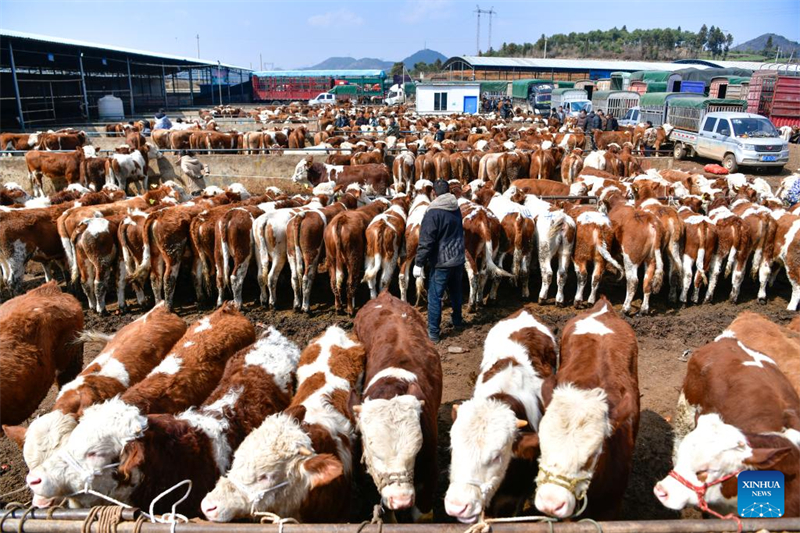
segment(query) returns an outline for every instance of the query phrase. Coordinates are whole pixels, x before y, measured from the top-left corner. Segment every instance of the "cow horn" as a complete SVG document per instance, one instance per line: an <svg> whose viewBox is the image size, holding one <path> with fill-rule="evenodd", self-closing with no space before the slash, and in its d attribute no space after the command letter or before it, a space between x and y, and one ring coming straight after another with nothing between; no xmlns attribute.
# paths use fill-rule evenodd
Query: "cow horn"
<svg viewBox="0 0 800 533"><path fill-rule="evenodd" d="M527 420L517 419L516 422L516 426L519 430L520 429L528 425L528 421Z"/></svg>
<svg viewBox="0 0 800 533"><path fill-rule="evenodd" d="M313 452L306 447L302 446L297 450L300 455L305 456L309 456L313 455Z"/></svg>

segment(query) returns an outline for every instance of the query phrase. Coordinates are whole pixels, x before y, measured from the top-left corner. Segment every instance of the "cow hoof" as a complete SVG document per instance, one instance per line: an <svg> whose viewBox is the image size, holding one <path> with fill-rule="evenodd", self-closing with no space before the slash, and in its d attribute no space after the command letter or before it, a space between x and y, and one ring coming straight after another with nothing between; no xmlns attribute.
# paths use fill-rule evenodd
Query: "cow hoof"
<svg viewBox="0 0 800 533"><path fill-rule="evenodd" d="M651 314L651 311L648 309L640 309L640 311L634 316L641 317L647 316Z"/></svg>
<svg viewBox="0 0 800 533"><path fill-rule="evenodd" d="M556 300L555 305L560 308L564 308L565 306L565 302L563 301L557 301Z"/></svg>
<svg viewBox="0 0 800 533"><path fill-rule="evenodd" d="M767 299L765 298L758 298L758 303L762 305L766 305L767 303Z"/></svg>

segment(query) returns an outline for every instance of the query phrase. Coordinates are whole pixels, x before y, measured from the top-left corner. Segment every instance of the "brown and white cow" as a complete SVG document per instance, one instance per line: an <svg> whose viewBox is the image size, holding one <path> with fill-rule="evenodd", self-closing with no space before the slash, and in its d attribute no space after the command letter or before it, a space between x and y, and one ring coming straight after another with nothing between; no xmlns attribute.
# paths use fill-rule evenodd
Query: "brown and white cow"
<svg viewBox="0 0 800 533"><path fill-rule="evenodd" d="M82 220L74 230L71 238L72 246L75 251L75 261L78 277L73 277L72 283L80 282L89 304L89 309L101 314L106 314L106 294L110 286L113 274L118 278L117 289L117 302L120 313L125 310L125 261L119 261L122 257L117 242L118 227L125 216L120 214L107 217L95 217Z"/></svg>
<svg viewBox="0 0 800 533"><path fill-rule="evenodd" d="M751 277L759 281L758 301L765 304L767 296L766 291L772 268L775 238L777 224L768 208L755 204L748 198L739 196L730 206L732 212L743 220L750 235L750 240L753 253L751 272Z"/></svg>
<svg viewBox="0 0 800 533"><path fill-rule="evenodd" d="M777 470L785 473L785 501L784 516L800 516L800 479L797 475L800 464L800 399L790 380L783 374L772 357L758 350L788 339L778 327L765 331L749 327L747 331L735 332L730 329L692 354L677 407L674 432L673 471L654 486L655 495L667 508L679 510L689 505L709 505L718 512L736 512L738 492L736 474L746 470ZM796 358L797 344L792 349Z"/></svg>
<svg viewBox="0 0 800 533"><path fill-rule="evenodd" d="M349 315L353 316L355 312L355 293L362 276L366 246L366 231L368 226L373 219L388 208L390 202L384 198L378 198L371 203L352 211L344 211L335 216L326 227L323 236L331 288L335 298L335 308L337 313L342 312L342 298L346 298L346 308ZM343 286L346 282L346 296L343 292Z"/></svg>
<svg viewBox="0 0 800 533"><path fill-rule="evenodd" d="M619 512L632 465L633 453L639 422L638 347L633 329L615 313L607 300L602 297L591 309L571 319L565 327L561 341L560 363L551 397L539 425L540 456L535 501L536 508L548 515L563 519L577 514L597 520L613 520Z"/></svg>
<svg viewBox="0 0 800 533"><path fill-rule="evenodd" d="M669 265L668 279L670 286L668 298L672 302L676 302L678 298L678 289L682 287L683 280L681 246L685 239L685 228L682 219L675 208L664 204L656 197L657 193L649 185L637 186L634 182L634 189L637 195L636 208L650 213L657 218L663 231L661 244L662 252L666 252Z"/></svg>
<svg viewBox="0 0 800 533"><path fill-rule="evenodd" d="M0 374L2 393L0 397L0 424L19 424L32 414L46 395L55 380L60 387L73 379L80 371L82 363L83 344L77 340L84 323L80 304L73 296L63 293L55 282L50 282L4 303L0 308L0 359L3 369Z"/></svg>
<svg viewBox="0 0 800 533"><path fill-rule="evenodd" d="M792 288L792 293L787 309L795 312L800 304L800 215L783 213L777 211L772 214L777 220L777 225L774 246L774 258L778 265L784 267ZM773 271L773 277L778 273L777 267Z"/></svg>
<svg viewBox="0 0 800 533"><path fill-rule="evenodd" d="M563 184L571 185L579 174L583 167L582 149L578 148L575 148L564 156L561 165L561 179Z"/></svg>
<svg viewBox="0 0 800 533"><path fill-rule="evenodd" d="M370 288L371 299L377 297L378 292L382 291L389 286L401 255L410 201L410 197L404 193L400 193L391 200L389 208L371 220L366 230L366 243L364 273L364 280ZM380 272L380 280L377 279Z"/></svg>
<svg viewBox="0 0 800 533"><path fill-rule="evenodd" d="M724 276L732 278L732 286L729 300L734 303L737 301L744 277L748 259L752 251L752 243L748 229L744 221L727 207L727 201L723 198L719 198L710 204L708 214L709 218L716 226L718 238L717 245L717 250L712 259L711 270L708 288L704 302L709 303L712 299L724 263L725 265Z"/></svg>
<svg viewBox="0 0 800 533"><path fill-rule="evenodd" d="M661 223L653 214L627 205L626 200L622 193L617 188L606 188L602 192L599 200L611 221L615 239L615 251L619 251L622 257L626 280L626 296L622 312L630 313L633 299L638 287L638 270L640 265L644 264L646 268L643 283L643 297L640 313L647 314L650 310L649 300L652 293L659 292L663 281L663 262L661 248L663 237L663 229Z"/></svg>
<svg viewBox="0 0 800 533"><path fill-rule="evenodd" d="M253 325L229 302L211 314L204 316L190 326L168 355L141 381L126 391L121 397L123 401L138 408L143 414L156 413L177 413L192 406L201 404L216 387L223 373L227 360L240 349L255 341L255 331Z"/></svg>
<svg viewBox="0 0 800 533"><path fill-rule="evenodd" d="M677 211L683 222L685 231L684 235L685 239L683 249L683 284L680 299L680 303L687 303L689 288L693 286L692 300L695 304L699 302L700 290L703 284L708 285L708 275L717 244L717 234L716 225L707 217L697 213L692 206L692 198L681 199L682 206Z"/></svg>
<svg viewBox="0 0 800 533"><path fill-rule="evenodd" d="M294 296L293 306L296 311L310 312L310 301L313 284L317 271L324 244L324 231L329 221L342 212L348 209L355 209L366 200L366 196L358 185L351 185L337 202L323 207L317 204L313 207L303 210L297 210L289 220L286 229L286 239L288 244L286 253L291 272L291 279Z"/></svg>
<svg viewBox="0 0 800 533"><path fill-rule="evenodd" d="M324 334L313 340L301 355L297 371L298 389L290 405L283 413L268 416L258 428L248 435L236 450L230 471L218 481L216 487L203 500L202 509L207 519L217 522L227 522L237 519L254 517L255 513L268 512L309 522L343 522L348 520L353 466L353 446L356 440L354 415L349 403L364 370L364 348L337 326L330 326Z"/></svg>
<svg viewBox="0 0 800 533"><path fill-rule="evenodd" d="M407 293L411 270L416 257L419 241L419 234L422 220L431 202L430 197L434 185L429 180L421 179L414 184L416 194L408 212L404 239L405 254L400 265L398 282L402 301L407 301ZM416 279L416 302L419 306L424 288L424 281L422 277Z"/></svg>
<svg viewBox="0 0 800 533"><path fill-rule="evenodd" d="M77 424L78 419L86 408L120 394L143 379L164 357L186 331L186 324L182 319L166 310L163 305L159 305L121 329L110 339L96 358L86 366L76 378L62 387L50 412L34 419L27 428L20 426L3 426L5 433L21 447L26 464L30 470L41 464L61 446Z"/></svg>
<svg viewBox="0 0 800 533"><path fill-rule="evenodd" d="M521 507L531 490L536 468L534 460L538 452L538 426L543 413L543 383L554 374L557 363L556 341L551 331L524 308L492 326L485 340L483 358L472 398L461 404L453 406L453 424L450 431L451 451L450 484L445 497L445 511L463 523L474 523L484 512L494 517L512 515Z"/></svg>
<svg viewBox="0 0 800 533"><path fill-rule="evenodd" d="M368 194L385 195L392 183L392 175L388 168L385 164L368 164L353 166L333 166L320 163L315 163L312 156L308 156L297 164L292 179L295 183L305 184L315 187L322 183L333 182L338 189L345 190L350 184L357 183L363 187Z"/></svg>
<svg viewBox="0 0 800 533"><path fill-rule="evenodd" d="M393 162L393 182L395 190L405 192L410 195L414 181L414 169L415 161L414 154L408 150L404 150L396 156Z"/></svg>

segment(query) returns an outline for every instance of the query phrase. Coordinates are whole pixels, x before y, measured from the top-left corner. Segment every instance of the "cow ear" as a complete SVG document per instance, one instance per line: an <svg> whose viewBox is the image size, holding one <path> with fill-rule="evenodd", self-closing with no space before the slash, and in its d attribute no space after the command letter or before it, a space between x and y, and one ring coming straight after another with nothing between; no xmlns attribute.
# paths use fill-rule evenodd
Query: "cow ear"
<svg viewBox="0 0 800 533"><path fill-rule="evenodd" d="M329 484L338 477L342 476L344 472L342 463L332 454L320 454L311 457L302 462L302 467L309 479L311 489Z"/></svg>
<svg viewBox="0 0 800 533"><path fill-rule="evenodd" d="M782 461L792 450L788 447L784 447L780 448L754 448L752 451L752 455L742 462L746 465L753 466L760 470L769 470Z"/></svg>
<svg viewBox="0 0 800 533"><path fill-rule="evenodd" d="M15 426L3 425L2 428L7 437L17 445L21 449L23 448L26 434L27 432L27 428L22 426Z"/></svg>
<svg viewBox="0 0 800 533"><path fill-rule="evenodd" d="M120 465L117 470L118 474L118 481L122 484L130 484L131 478L134 470L145 462L145 450L144 443L139 440L134 440L125 445L120 456Z"/></svg>
<svg viewBox="0 0 800 533"><path fill-rule="evenodd" d="M536 456L539 452L539 440L538 433L521 433L513 445L512 451L515 457L529 461L533 461Z"/></svg>
<svg viewBox="0 0 800 533"><path fill-rule="evenodd" d="M613 419L621 423L625 423L629 421L633 412L639 410L638 401L634 401L634 397L630 392L626 392L617 404L612 407L613 413ZM616 430L618 426L614 425L614 430Z"/></svg>

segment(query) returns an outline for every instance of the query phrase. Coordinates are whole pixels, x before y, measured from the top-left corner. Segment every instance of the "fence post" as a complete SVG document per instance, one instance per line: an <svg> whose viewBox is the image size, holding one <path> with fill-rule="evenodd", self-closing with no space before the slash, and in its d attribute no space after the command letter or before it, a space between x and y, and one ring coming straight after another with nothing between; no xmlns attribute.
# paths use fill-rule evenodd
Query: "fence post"
<svg viewBox="0 0 800 533"><path fill-rule="evenodd" d="M161 64L161 68L162 74L161 72L162 88L162 93L164 101L164 107L165 109L169 109L166 88L166 82L165 71L163 63Z"/></svg>
<svg viewBox="0 0 800 533"><path fill-rule="evenodd" d="M87 89L86 85L84 68L82 59L83 55L82 51L79 50L78 54L79 60L79 64L80 70L84 104L86 118L88 122L90 119L90 115L89 110Z"/></svg>
<svg viewBox="0 0 800 533"><path fill-rule="evenodd" d="M127 66L127 74L129 90L129 97L130 111L131 115L135 115L134 96L132 83L130 63L130 58L128 57L126 58Z"/></svg>
<svg viewBox="0 0 800 533"><path fill-rule="evenodd" d="M25 125L17 77L14 57L12 44L10 38L8 42L9 46L10 62L13 81L15 92L15 96L17 107L19 117L20 127L23 131L25 129Z"/></svg>
<svg viewBox="0 0 800 533"><path fill-rule="evenodd" d="M191 105L194 106L195 104L194 98L193 81L193 68L189 68L189 83L190 87Z"/></svg>

